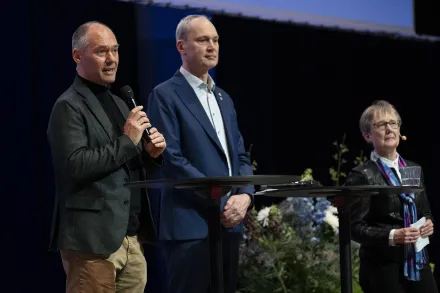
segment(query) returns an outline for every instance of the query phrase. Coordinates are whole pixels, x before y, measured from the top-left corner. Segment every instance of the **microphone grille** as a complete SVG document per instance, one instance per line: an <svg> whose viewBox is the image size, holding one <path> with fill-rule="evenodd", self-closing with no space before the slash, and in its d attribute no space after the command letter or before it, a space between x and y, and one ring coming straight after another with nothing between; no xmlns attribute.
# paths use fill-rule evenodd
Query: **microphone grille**
<svg viewBox="0 0 440 293"><path fill-rule="evenodd" d="M133 91L129 85L124 85L120 90L121 98L126 101L128 101L135 97Z"/></svg>

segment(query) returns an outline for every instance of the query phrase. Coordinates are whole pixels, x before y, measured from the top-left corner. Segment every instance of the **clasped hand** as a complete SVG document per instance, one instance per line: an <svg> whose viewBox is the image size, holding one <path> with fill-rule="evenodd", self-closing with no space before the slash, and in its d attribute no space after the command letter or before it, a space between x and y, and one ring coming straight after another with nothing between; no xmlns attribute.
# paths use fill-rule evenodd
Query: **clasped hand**
<svg viewBox="0 0 440 293"><path fill-rule="evenodd" d="M251 202L250 196L247 194L239 194L237 195L232 195L228 200L225 205L224 210L221 216L221 221L224 227L229 228L233 227L239 224L244 218L247 212L247 210Z"/></svg>

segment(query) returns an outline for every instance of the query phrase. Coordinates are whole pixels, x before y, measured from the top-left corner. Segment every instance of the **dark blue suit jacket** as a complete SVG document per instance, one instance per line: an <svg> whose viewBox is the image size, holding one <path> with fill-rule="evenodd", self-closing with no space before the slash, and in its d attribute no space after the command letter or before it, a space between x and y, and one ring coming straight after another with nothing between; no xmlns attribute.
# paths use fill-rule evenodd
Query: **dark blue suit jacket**
<svg viewBox="0 0 440 293"><path fill-rule="evenodd" d="M229 176L226 156L215 131L195 92L179 70L173 77L154 88L148 100L147 114L153 126L160 130L168 143L163 155L165 163L161 173L163 178L172 178L176 179L221 176ZM207 214L208 210L205 201L191 190L180 190L172 188L163 188L161 194L159 236L159 240L180 240L203 239L208 236ZM233 102L229 95L216 86L214 92L221 111L227 137L232 167L232 175L252 175L253 172L250 161L245 151L243 139L238 127L236 114ZM245 193L249 194L253 200L254 186L248 186L232 190L231 195ZM243 223L225 231L229 232L243 232ZM220 210L222 210L229 197L223 195Z"/></svg>

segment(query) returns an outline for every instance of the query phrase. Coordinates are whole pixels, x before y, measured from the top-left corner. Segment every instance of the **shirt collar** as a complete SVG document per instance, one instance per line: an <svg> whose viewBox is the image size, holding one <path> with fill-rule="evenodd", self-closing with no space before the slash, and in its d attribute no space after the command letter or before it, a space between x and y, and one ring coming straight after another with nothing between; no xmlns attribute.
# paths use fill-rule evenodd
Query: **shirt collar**
<svg viewBox="0 0 440 293"><path fill-rule="evenodd" d="M400 155L398 153L395 160L391 160L387 158L379 156L375 151L372 151L370 157L371 160L376 162L379 158L381 159L383 163L385 163L388 167L392 167L397 169L398 171L398 164Z"/></svg>
<svg viewBox="0 0 440 293"><path fill-rule="evenodd" d="M206 84L199 78L192 74L181 66L180 69L181 74L182 74L191 86L193 89L202 88L206 88L210 90L208 91L214 91L215 89L215 83L211 76L208 73L208 79Z"/></svg>

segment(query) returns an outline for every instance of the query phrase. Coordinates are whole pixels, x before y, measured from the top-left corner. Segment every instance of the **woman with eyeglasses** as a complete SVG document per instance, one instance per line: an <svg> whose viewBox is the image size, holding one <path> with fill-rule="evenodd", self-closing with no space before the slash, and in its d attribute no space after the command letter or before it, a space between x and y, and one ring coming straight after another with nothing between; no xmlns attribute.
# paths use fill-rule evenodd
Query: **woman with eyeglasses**
<svg viewBox="0 0 440 293"><path fill-rule="evenodd" d="M362 198L353 205L351 211L351 231L352 239L360 244L360 267L359 280L364 293L437 293L438 290L429 265L429 260L426 246L418 252L414 249L417 239L432 236L434 229L430 208L426 193L423 191L418 193L382 195ZM355 167L348 176L345 185L386 185L395 186L402 185L402 173L406 167L418 165L401 156L397 151L400 139L401 117L394 107L386 101L377 101L362 112L360 120L360 129L365 141L373 146L370 158L365 164ZM421 228L410 227L424 216L426 221ZM420 171L420 185L424 188L423 175Z"/></svg>

